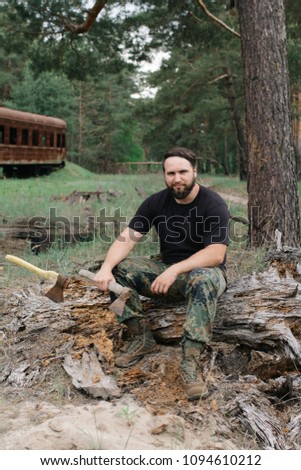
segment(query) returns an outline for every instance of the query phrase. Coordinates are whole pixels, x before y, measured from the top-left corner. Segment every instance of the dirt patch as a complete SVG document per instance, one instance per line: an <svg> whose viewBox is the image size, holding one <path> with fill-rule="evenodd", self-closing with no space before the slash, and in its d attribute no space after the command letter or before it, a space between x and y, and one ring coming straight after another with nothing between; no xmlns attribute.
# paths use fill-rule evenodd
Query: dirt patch
<svg viewBox="0 0 301 470"><path fill-rule="evenodd" d="M13 253L18 256L19 255L24 254L24 253L30 246L28 241L23 239L19 239L1 238L0 236L0 253L5 254Z"/></svg>

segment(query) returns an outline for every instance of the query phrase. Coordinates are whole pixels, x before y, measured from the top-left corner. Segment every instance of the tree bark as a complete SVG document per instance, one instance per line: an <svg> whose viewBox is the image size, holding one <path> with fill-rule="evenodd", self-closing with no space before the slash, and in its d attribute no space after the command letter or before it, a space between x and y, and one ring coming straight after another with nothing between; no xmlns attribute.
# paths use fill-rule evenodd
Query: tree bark
<svg viewBox="0 0 301 470"><path fill-rule="evenodd" d="M71 32L77 34L85 33L90 30L94 23L95 23L96 19L101 11L105 6L108 0L95 0L94 4L91 9L87 11L87 15L86 19L83 23L79 24L75 24L70 22L67 18L63 17L62 16L61 21L65 29L66 30Z"/></svg>
<svg viewBox="0 0 301 470"><path fill-rule="evenodd" d="M253 247L271 244L276 228L283 234L284 245L299 246L300 241L299 226L300 222L292 129L292 119L290 109L289 82L287 60L285 23L283 0L275 0L271 2L267 0L239 0L238 4L244 72L245 103L246 111L246 132L248 163L248 184L249 204L248 209L250 224L250 243Z"/></svg>
<svg viewBox="0 0 301 470"><path fill-rule="evenodd" d="M300 93L299 91L294 94L293 98L293 102L296 110L296 116L294 120L294 127L293 125L294 131L294 148L296 159L296 167L297 179L299 180L301 177L301 122L300 118L301 108L301 91Z"/></svg>

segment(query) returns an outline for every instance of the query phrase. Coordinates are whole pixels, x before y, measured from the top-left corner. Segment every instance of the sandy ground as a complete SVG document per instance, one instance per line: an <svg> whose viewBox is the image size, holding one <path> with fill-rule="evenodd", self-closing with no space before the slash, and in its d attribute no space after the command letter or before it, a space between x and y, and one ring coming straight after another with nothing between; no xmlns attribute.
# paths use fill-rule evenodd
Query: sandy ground
<svg viewBox="0 0 301 470"><path fill-rule="evenodd" d="M192 428L187 426L183 418L170 414L166 414L159 416L153 416L143 407L138 405L136 400L129 396L126 396L114 403L103 401L91 402L91 404L75 405L71 403L60 407L48 402L25 401L17 407L15 405L11 407L2 405L0 413L0 449L45 449L54 450L79 449L83 450L100 449L183 449L197 449L200 445L201 439Z"/></svg>
<svg viewBox="0 0 301 470"><path fill-rule="evenodd" d="M120 398L109 401L94 399L76 391L72 387L68 387L69 396L58 397L57 390L53 393L45 392L44 387L36 387L32 390L2 386L0 390L1 395L0 410L0 450L14 449L23 450L27 449L60 450L112 450L117 449L121 450L200 449L217 449L228 450L240 448L237 440L231 440L231 431L225 427L225 431L221 427L221 423L217 416L216 401L212 400L192 405L185 403L186 411L190 411L188 420L186 415L180 416L177 405L174 413L155 410L150 404L143 405L134 394L126 393Z"/></svg>

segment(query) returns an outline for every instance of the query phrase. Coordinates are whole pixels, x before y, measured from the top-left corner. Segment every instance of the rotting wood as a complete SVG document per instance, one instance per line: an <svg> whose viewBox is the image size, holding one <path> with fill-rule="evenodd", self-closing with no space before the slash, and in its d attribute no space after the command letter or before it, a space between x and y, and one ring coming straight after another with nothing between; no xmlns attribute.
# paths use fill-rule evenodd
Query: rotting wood
<svg viewBox="0 0 301 470"><path fill-rule="evenodd" d="M86 203L87 201L91 202L93 201L106 202L106 198L105 195L106 191L102 189L100 189L96 191L81 191L75 190L71 193L68 195L57 196L53 196L52 195L51 200L60 200L64 202L68 202L71 204L79 204Z"/></svg>
<svg viewBox="0 0 301 470"><path fill-rule="evenodd" d="M94 351L90 352L85 351L82 355L81 359L75 359L70 355L68 355L64 358L63 367L68 374L72 379L72 383L77 389L85 391L88 394L95 398L109 399L119 397L121 396L121 392L113 378L105 374L101 367L99 358Z"/></svg>
<svg viewBox="0 0 301 470"><path fill-rule="evenodd" d="M32 250L35 254L46 251L55 244L59 248L63 249L69 244L92 241L97 236L101 236L106 234L106 222L98 219L88 212L81 220L80 224L78 218L70 219L66 218L65 222L56 219L52 220L45 217L24 218L12 220L10 223L0 226L0 234L7 240L25 240L29 242ZM115 233L119 226L119 218L109 221L114 223Z"/></svg>
<svg viewBox="0 0 301 470"><path fill-rule="evenodd" d="M292 445L296 446L296 448L300 449L301 441L301 413L297 415L292 417L288 425L288 431L290 442Z"/></svg>
<svg viewBox="0 0 301 470"><path fill-rule="evenodd" d="M206 426L206 415L214 415L227 436L235 429L247 434L247 438L255 448L270 449L296 448L300 426L300 393L301 389L300 358L300 281L295 263L290 263L286 271L283 260L272 263L268 271L243 278L231 284L219 302L212 343L201 358L211 394L210 399L202 406L210 406L205 415L197 408L185 401L179 376L180 341L186 305L165 305L143 298L144 309L151 322L154 335L161 346L158 353L150 355L128 370L118 372L117 386L125 393L130 392L156 412L172 409L201 426ZM90 373L88 357L93 362L100 354L103 359L99 366L105 376L111 377L114 366L114 356L123 344L122 337L123 329L109 309L110 299L96 288L74 276L70 288L65 293L65 304L55 304L42 296L46 286L42 284L35 290L16 291L6 299L0 322L0 329L3 334L3 347L5 351L0 381L16 386L29 387L51 379L66 360L72 360L75 365L70 376L79 389L93 396L95 381L101 374ZM99 380L99 384L104 398L106 393ZM225 408L219 414L219 408L223 402ZM98 270L99 264L95 263L94 270Z"/></svg>
<svg viewBox="0 0 301 470"><path fill-rule="evenodd" d="M301 361L301 332L299 326L301 317L299 281L290 276L285 278L280 277L276 268L271 267L268 271L242 279L230 286L219 302L213 330L213 341L244 345L254 350L278 353L300 365ZM182 327L186 313L186 304L170 305L144 299L143 303L146 314L152 325L154 335L158 342L165 344L179 342L182 336ZM71 311L76 308L71 295L72 289L66 292L68 301L62 306L63 311ZM45 323L49 322L48 305L43 316ZM92 300L102 306L103 296ZM82 308L88 307L89 303L83 303ZM62 316L57 324L58 329L62 320ZM92 287L87 285L87 294ZM34 308L38 308L36 298ZM51 306L52 312L55 307ZM39 322L34 325L35 329Z"/></svg>
<svg viewBox="0 0 301 470"><path fill-rule="evenodd" d="M239 286L237 285L230 287L219 306L213 332L213 339L235 344L244 344L255 350L270 351L277 351L294 360L297 364L301 365L301 331L296 327L300 322L301 317L300 304L299 282L293 279L286 279L281 281L275 269L271 268L264 277L254 275L250 278L243 279Z"/></svg>
<svg viewBox="0 0 301 470"><path fill-rule="evenodd" d="M243 278L228 287L227 291L219 301L217 313L213 329L213 341L244 345L255 350L277 352L290 359L301 366L301 330L298 326L301 320L300 299L301 301L299 278L295 279L289 272L286 277L279 275L278 267L271 266L268 271ZM185 304L177 306L156 304L150 302L147 315L152 324L155 337L161 342L171 342L179 340L182 335L182 325L184 321L186 309Z"/></svg>
<svg viewBox="0 0 301 470"><path fill-rule="evenodd" d="M285 449L285 442L281 424L267 399L264 400L255 389L255 393L249 393L246 395L239 395L236 399L236 403L240 413L240 417L239 418L249 430L251 435L252 434L256 435L263 444L264 449L269 450L281 450Z"/></svg>
<svg viewBox="0 0 301 470"><path fill-rule="evenodd" d="M106 234L106 220L94 215L89 205L95 201L101 203L101 208L107 202L107 198L118 198L125 194L118 190L104 190L100 188L96 191L74 191L68 195L54 196L50 200L58 200L72 204L86 205L83 209L84 213L81 217L58 217L55 211L49 214L49 217L40 216L36 216L28 218L17 218L12 220L4 219L0 220L0 235L8 239L22 239L27 240L31 245L31 250L37 254L46 251L55 244L60 248L64 248L66 244L92 241L97 236L101 236ZM110 223L114 223L115 236L120 232L120 221L118 217L114 218L110 218Z"/></svg>
<svg viewBox="0 0 301 470"><path fill-rule="evenodd" d="M22 218L16 219L4 225L0 226L0 232L5 238L16 239L23 239L30 242L32 251L36 252L45 251L55 243L62 248L68 243L73 243L91 241L95 235L95 229L101 230L101 223L96 227L93 223L93 218L88 215L81 225L77 220L70 220L66 219L66 223L62 225L62 223L42 217Z"/></svg>
<svg viewBox="0 0 301 470"><path fill-rule="evenodd" d="M139 196L143 198L144 200L148 195L144 190L143 188L135 187L135 189Z"/></svg>

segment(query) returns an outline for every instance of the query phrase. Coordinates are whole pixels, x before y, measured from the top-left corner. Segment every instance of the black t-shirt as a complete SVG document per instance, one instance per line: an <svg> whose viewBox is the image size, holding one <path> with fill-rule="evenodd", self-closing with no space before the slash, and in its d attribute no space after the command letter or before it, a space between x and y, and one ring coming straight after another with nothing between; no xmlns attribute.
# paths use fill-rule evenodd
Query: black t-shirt
<svg viewBox="0 0 301 470"><path fill-rule="evenodd" d="M228 226L229 228L229 211L223 199L215 192L207 188L200 186L199 192L194 200L188 204L178 204L167 188L150 196L141 204L136 213L129 223L129 227L142 234L146 234L154 226L158 234L160 242L160 250L163 262L167 264L172 264L186 259L198 251L209 245L218 243L228 245L229 241Z"/></svg>

